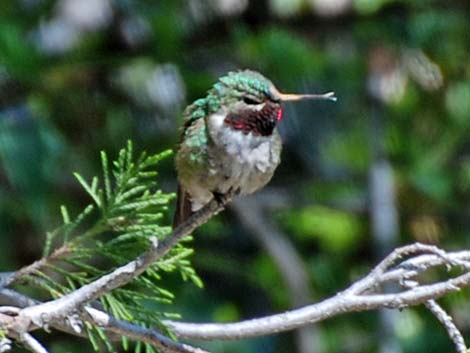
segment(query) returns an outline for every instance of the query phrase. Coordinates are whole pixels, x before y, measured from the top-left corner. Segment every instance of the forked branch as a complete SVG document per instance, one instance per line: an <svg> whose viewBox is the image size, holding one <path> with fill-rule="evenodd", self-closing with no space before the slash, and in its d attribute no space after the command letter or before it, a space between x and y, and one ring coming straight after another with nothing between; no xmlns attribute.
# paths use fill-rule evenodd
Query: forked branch
<svg viewBox="0 0 470 353"><path fill-rule="evenodd" d="M417 243L396 249L363 278L355 282L343 291L321 302L283 313L234 323L221 324L215 323L188 323L173 321L165 322L177 337L188 339L213 340L230 340L271 334L301 327L345 313L387 308L395 309L425 304L444 326L455 345L458 353L462 353L468 350L461 334L450 317L436 302L438 298L470 286L470 251L448 253L436 247ZM86 306L90 302L114 289L127 283L144 271L154 261L160 258L181 239L222 209L229 198L222 203L216 201L212 202L171 233L169 237L159 245L155 241L149 250L135 260L59 299L44 303L35 303L9 289L0 289L0 305L5 305L2 311L3 316L10 314L8 324L3 327L10 337L32 337L24 335L33 329L53 327L80 335L84 334L73 328L83 326L83 320L101 327L110 333L127 336L132 339L149 343L165 352L180 353L204 353L201 349L174 342L157 331L119 320L105 312ZM420 284L418 275L430 269L440 266L462 269L460 274L431 284ZM403 287L402 291L395 293L383 293L383 284L395 282ZM10 306L23 307L32 305L18 311Z"/></svg>

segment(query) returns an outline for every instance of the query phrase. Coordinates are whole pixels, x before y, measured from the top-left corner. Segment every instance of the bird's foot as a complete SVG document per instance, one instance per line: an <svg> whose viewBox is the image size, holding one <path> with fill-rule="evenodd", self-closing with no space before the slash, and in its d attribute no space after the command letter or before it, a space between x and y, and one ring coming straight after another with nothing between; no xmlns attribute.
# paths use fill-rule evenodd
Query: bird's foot
<svg viewBox="0 0 470 353"><path fill-rule="evenodd" d="M228 200L227 199L227 194L225 193L216 192L212 192L214 200L220 205L222 205L222 206L226 204Z"/></svg>
<svg viewBox="0 0 470 353"><path fill-rule="evenodd" d="M230 188L227 192L223 193L221 193L216 191L212 192L214 198L219 204L223 206L227 204L232 198L240 193L240 190L238 189Z"/></svg>

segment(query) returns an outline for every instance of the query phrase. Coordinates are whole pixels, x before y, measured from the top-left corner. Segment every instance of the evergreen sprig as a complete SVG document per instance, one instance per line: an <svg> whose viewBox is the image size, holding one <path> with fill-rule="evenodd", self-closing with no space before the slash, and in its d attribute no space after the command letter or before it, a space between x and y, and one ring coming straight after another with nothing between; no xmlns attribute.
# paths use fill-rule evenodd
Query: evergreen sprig
<svg viewBox="0 0 470 353"><path fill-rule="evenodd" d="M101 152L102 175L100 180L96 175L89 183L81 174L75 173L75 177L93 201L73 218L65 205L60 208L64 224L47 234L44 250L45 263L26 276L24 280L47 291L53 297L59 297L88 283L119 266L132 260L147 249L150 237L155 236L161 239L171 232L171 227L161 224L169 203L174 198L174 194L166 194L157 188L157 172L155 168L161 160L171 155L170 150L154 155L147 155L144 151L138 158L134 158L132 142L128 142L127 147L121 150L116 160L109 164L106 152ZM127 285L107 293L100 300L102 307L117 318L145 326L158 326L171 335L164 326L161 319L179 317L169 309L175 294L164 287L163 278L166 273L179 272L183 280L190 280L201 288L202 283L188 259L193 250L187 246L188 236L184 242L177 245L164 257ZM101 328L86 325L90 341L96 350L106 347L108 351L113 351L112 345ZM156 350L146 343L136 343L135 348L136 352L143 351L151 353ZM122 341L123 348L127 350L130 345L124 337Z"/></svg>

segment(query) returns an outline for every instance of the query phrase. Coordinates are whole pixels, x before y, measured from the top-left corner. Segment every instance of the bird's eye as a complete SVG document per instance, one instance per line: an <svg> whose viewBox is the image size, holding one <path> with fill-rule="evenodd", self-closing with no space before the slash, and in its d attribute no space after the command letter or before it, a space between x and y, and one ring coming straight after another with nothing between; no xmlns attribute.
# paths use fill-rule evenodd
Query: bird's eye
<svg viewBox="0 0 470 353"><path fill-rule="evenodd" d="M248 105L256 105L260 104L260 102L249 97L244 97L243 100L244 103Z"/></svg>

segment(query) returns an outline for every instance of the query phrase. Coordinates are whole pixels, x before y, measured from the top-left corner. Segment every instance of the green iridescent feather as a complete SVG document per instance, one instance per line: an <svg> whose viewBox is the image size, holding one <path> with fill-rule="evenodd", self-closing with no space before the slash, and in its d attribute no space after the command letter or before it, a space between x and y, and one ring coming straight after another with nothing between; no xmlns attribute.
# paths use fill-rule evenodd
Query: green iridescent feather
<svg viewBox="0 0 470 353"><path fill-rule="evenodd" d="M221 77L208 92L206 97L197 100L186 109L184 113L184 125L185 129L195 121L219 110L222 105L228 105L235 102L245 95L251 95L254 99L259 98L261 101L265 96L269 96L273 85L270 81L258 73L250 70L230 72L225 76Z"/></svg>
<svg viewBox="0 0 470 353"><path fill-rule="evenodd" d="M207 161L207 146L210 142L204 118L219 111L222 106L230 108L230 106L246 96L262 101L266 96L270 96L273 85L270 81L260 74L250 70L244 70L242 71L230 72L225 76L221 77L208 92L206 97L197 100L187 107L183 114L184 122L184 130L182 136L180 148L183 154L187 155L185 162L185 166L180 165L180 172L191 171L205 168Z"/></svg>
<svg viewBox="0 0 470 353"><path fill-rule="evenodd" d="M252 95L256 97L260 95L269 95L272 84L271 82L260 74L256 72L248 70L244 70L246 71L232 72L229 73L225 76L220 78L220 82L229 88L233 96L234 94L237 98L244 94L248 94Z"/></svg>

